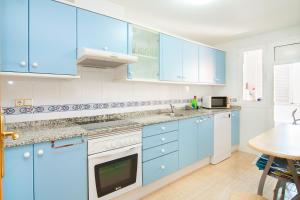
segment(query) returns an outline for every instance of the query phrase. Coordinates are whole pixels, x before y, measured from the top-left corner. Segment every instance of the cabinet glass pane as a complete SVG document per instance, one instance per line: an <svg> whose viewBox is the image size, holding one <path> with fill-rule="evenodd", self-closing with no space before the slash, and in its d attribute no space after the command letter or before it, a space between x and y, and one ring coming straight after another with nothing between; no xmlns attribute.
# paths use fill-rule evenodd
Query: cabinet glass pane
<svg viewBox="0 0 300 200"><path fill-rule="evenodd" d="M143 79L158 80L159 76L159 33L140 27L132 25L131 27L132 35L129 39L132 40L131 48L130 50L132 54L138 57L138 62L134 64L129 65L128 74L129 72L129 78L134 79Z"/></svg>

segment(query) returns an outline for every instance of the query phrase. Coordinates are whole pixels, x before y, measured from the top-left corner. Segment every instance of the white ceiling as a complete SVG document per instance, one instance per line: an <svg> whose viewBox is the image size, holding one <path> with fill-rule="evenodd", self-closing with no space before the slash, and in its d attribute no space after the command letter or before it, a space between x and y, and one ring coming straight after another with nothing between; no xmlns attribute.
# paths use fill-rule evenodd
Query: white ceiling
<svg viewBox="0 0 300 200"><path fill-rule="evenodd" d="M161 31L184 37L204 43L215 44L274 30L290 26L300 25L300 0L108 0L123 7L126 20L154 28Z"/></svg>

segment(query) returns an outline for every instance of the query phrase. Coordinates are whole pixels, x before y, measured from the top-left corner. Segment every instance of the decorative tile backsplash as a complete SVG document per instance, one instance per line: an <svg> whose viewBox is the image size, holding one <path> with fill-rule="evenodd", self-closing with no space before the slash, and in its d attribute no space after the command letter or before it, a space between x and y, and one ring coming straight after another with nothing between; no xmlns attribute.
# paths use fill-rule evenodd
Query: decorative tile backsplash
<svg viewBox="0 0 300 200"><path fill-rule="evenodd" d="M172 99L168 100L160 100L138 101L134 101L118 102L98 103L76 104L53 105L45 105L25 107L3 107L4 115L11 115L32 114L44 113L63 112L75 111L92 110L110 109L115 108L126 108L131 107L146 106L165 105L170 104L189 103L190 99Z"/></svg>

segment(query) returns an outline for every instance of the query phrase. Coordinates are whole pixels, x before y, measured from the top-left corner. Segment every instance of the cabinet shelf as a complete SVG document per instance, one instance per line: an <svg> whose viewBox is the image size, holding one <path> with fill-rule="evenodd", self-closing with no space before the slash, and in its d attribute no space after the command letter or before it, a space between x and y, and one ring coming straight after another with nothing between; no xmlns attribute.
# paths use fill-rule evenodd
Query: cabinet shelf
<svg viewBox="0 0 300 200"><path fill-rule="evenodd" d="M150 56L141 54L137 54L135 53L132 55L137 56L143 58L154 60L158 60L159 58L154 56Z"/></svg>

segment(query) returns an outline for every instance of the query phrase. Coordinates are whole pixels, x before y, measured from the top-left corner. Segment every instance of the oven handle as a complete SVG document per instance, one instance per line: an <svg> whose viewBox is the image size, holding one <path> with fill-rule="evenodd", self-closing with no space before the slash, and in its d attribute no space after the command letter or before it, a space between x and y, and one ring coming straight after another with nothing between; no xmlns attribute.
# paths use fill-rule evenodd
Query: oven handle
<svg viewBox="0 0 300 200"><path fill-rule="evenodd" d="M131 150L136 149L142 146L142 144L136 144L136 145L124 148L119 149L106 152L102 153L98 153L93 155L89 155L89 158L99 158L110 156L115 154L127 152Z"/></svg>

